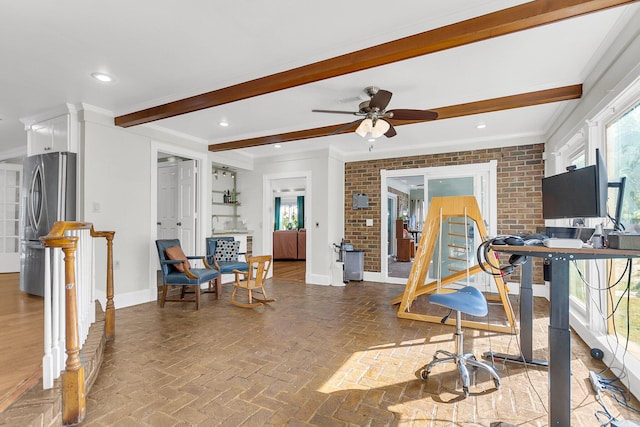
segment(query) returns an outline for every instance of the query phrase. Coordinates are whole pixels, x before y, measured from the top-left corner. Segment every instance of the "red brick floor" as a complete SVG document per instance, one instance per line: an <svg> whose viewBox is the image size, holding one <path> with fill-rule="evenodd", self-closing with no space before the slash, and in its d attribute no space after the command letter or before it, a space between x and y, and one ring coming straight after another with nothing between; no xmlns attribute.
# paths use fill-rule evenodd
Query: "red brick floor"
<svg viewBox="0 0 640 427"><path fill-rule="evenodd" d="M390 301L402 291L403 286L366 282L351 282L345 287L314 286L292 281L269 282L267 289L278 301L254 310L235 307L228 302L230 290L226 285L223 300L216 300L214 295L205 295L199 312L190 303L167 303L164 309L153 303L117 310L117 338L107 347L101 372L89 395L85 426L263 426L493 426L499 421L521 426L547 426L547 371L539 368L500 364L496 368L502 379L502 386L498 391L487 374L478 372L467 399L463 395L455 365L440 364L427 382L417 379L415 371L432 359L433 352L440 348L453 350L453 326L399 319ZM601 371L605 366L590 357L588 348L574 334L572 366L572 426L598 426L594 413L601 409L588 380L588 370ZM479 357L486 350L511 353L519 351L516 336L465 329L465 350L474 352ZM536 358L547 358L547 302L537 299L534 350ZM603 400L610 411L622 420L634 418L606 395ZM492 307L488 321L500 321L499 307ZM413 306L416 311L433 308L423 300Z"/></svg>

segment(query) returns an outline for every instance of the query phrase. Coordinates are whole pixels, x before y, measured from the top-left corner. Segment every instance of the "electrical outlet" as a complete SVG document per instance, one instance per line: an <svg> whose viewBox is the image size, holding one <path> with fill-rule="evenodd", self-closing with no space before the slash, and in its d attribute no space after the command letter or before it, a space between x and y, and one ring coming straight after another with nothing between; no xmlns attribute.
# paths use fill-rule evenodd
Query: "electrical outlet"
<svg viewBox="0 0 640 427"><path fill-rule="evenodd" d="M114 267L113 265L114 270L119 269L120 267L120 262L119 260L115 260L114 263Z"/></svg>

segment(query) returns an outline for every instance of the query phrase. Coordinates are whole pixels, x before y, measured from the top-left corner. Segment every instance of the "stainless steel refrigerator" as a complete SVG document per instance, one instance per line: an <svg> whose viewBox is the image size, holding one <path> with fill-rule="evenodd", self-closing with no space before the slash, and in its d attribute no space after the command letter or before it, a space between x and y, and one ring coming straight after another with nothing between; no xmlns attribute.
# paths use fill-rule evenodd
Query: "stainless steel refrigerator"
<svg viewBox="0 0 640 427"><path fill-rule="evenodd" d="M20 289L30 294L44 296L44 274L45 252L39 238L48 234L53 225L57 221L76 221L76 154L65 152L53 152L27 157L23 162L23 177L20 212L21 219L20 270Z"/></svg>

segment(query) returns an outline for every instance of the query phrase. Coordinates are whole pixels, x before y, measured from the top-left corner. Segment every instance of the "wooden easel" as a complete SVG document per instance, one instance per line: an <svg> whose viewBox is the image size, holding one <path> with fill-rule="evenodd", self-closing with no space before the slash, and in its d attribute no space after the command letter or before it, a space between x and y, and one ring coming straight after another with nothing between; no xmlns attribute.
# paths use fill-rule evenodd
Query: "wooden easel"
<svg viewBox="0 0 640 427"><path fill-rule="evenodd" d="M393 300L392 304L400 304L398 311L398 317L408 319L438 323L441 322L441 316L435 316L410 312L412 303L418 296L438 292L452 292L442 287L464 279L467 274L466 270L442 277L440 281L425 282L440 230L440 222L450 218L467 217L475 222L479 233L484 238L488 235L476 199L472 196L457 196L453 197L433 197L430 202L429 208L419 244L404 293ZM462 326L499 332L516 334L520 331L514 319L513 309L505 289L505 285L499 270L485 263L485 268L494 273L493 277L498 291L498 295L487 296L487 300L501 302L506 315L507 324L503 325L467 320L462 320ZM470 275L482 272L480 265L475 265L469 268ZM455 325L455 317L447 320L444 324Z"/></svg>

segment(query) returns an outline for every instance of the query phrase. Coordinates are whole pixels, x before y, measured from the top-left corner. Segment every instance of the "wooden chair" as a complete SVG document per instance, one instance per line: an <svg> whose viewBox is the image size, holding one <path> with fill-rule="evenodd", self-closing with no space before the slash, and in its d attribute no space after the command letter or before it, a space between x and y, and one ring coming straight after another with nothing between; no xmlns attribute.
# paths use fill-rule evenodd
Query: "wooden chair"
<svg viewBox="0 0 640 427"><path fill-rule="evenodd" d="M220 273L208 264L205 256L185 256L182 250L178 239L161 239L156 241L163 281L163 286L160 304L163 308L166 301L179 302L190 301L196 303L196 309L199 309L200 305L201 284L208 283L208 288L211 292L211 285L215 280L217 298L220 299L221 289L221 284L219 279ZM167 299L167 291L170 286L181 286L180 299ZM205 268L192 268L189 262L190 258L192 260L198 259L203 261ZM194 287L195 298L192 300L185 300L186 287Z"/></svg>
<svg viewBox="0 0 640 427"><path fill-rule="evenodd" d="M233 290L231 296L230 302L238 307L249 308L259 307L263 304L275 301L275 299L268 299L264 288L264 284L272 262L272 255L264 255L250 257L247 262L249 267L247 271L243 271L235 270L235 281ZM245 289L248 293L248 303L240 302L234 298L238 289ZM261 293L263 298L257 298L253 295L253 291L257 291Z"/></svg>

